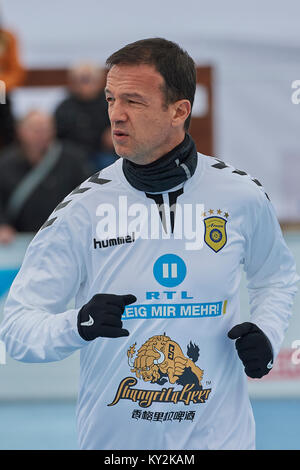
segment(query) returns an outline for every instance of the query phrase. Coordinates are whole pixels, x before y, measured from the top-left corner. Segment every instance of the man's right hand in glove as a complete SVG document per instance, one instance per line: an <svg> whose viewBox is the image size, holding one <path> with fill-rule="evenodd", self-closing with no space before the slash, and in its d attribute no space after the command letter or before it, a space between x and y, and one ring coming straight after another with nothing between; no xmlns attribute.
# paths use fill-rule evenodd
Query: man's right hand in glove
<svg viewBox="0 0 300 470"><path fill-rule="evenodd" d="M130 294L126 295L104 294L95 294L89 302L82 307L78 314L77 323L78 331L81 337L87 341L91 341L98 337L115 338L129 335L128 330L122 328L122 323L121 318L125 308L125 306L133 303L137 300L135 296Z"/></svg>

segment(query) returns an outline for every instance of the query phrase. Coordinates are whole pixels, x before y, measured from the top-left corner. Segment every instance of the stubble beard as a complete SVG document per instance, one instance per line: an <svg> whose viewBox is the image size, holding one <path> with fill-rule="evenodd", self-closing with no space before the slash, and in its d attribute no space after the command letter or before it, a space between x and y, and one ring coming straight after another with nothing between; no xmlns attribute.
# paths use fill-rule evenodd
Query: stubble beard
<svg viewBox="0 0 300 470"><path fill-rule="evenodd" d="M165 150L164 149L166 142L162 138L162 141L154 147L152 146L151 148L137 145L133 148L122 151L122 148L118 151L116 147L115 148L116 153L122 158L126 159L136 164L145 165L152 163L160 158L172 148Z"/></svg>

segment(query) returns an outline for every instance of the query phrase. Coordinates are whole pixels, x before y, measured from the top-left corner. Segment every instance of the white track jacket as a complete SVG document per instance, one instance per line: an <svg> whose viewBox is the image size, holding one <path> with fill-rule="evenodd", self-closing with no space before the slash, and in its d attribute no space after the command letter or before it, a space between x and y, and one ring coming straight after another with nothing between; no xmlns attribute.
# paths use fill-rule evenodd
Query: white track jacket
<svg viewBox="0 0 300 470"><path fill-rule="evenodd" d="M16 360L27 362L60 361L80 348L80 382L77 409L79 445L80 449L255 449L255 426L247 389L247 378L235 348L235 343L227 337L228 330L240 322L239 289L242 268L246 271L250 302L250 320L261 328L270 339L276 358L287 327L298 279L293 258L284 241L271 203L259 181L219 160L198 153L198 163L194 175L183 185L161 195L144 193L133 188L127 181L122 170L122 159L87 180L62 201L36 235L28 248L23 264L9 292L0 331L0 337L6 344L7 352ZM77 332L77 313L96 293L134 294L138 300L124 309L123 325L131 334L127 337L111 339L101 337L89 342L82 339ZM67 308L75 298L74 308Z"/></svg>

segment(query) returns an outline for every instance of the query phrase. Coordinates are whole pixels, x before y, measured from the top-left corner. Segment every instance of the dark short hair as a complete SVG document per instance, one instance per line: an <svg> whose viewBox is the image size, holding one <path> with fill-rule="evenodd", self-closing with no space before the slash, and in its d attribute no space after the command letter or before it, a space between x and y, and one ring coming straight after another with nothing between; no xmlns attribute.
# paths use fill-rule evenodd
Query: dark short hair
<svg viewBox="0 0 300 470"><path fill-rule="evenodd" d="M193 60L186 51L182 49L179 45L171 41L161 38L149 38L130 43L112 54L106 61L107 68L110 69L115 65L120 64L136 65L145 64L153 65L158 72L163 76L165 84L162 91L165 98L165 105L175 102L182 99L186 99L190 101L192 108L193 104L196 86L196 68ZM187 131L189 127L191 118L191 113L184 123L184 129Z"/></svg>

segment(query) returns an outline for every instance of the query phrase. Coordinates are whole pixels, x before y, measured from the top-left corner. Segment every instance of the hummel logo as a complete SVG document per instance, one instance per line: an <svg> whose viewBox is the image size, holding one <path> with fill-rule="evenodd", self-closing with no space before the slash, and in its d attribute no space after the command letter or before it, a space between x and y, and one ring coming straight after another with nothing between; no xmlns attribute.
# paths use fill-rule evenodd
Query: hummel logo
<svg viewBox="0 0 300 470"><path fill-rule="evenodd" d="M272 369L273 367L273 360L270 360L268 364L267 365L267 369Z"/></svg>
<svg viewBox="0 0 300 470"><path fill-rule="evenodd" d="M132 236L128 235L125 237L120 237L103 240L99 240L93 239L94 249L100 248L104 248L112 246L121 245L126 243L130 243L135 242L135 234L134 232L130 235Z"/></svg>
<svg viewBox="0 0 300 470"><path fill-rule="evenodd" d="M91 316L90 314L89 316L89 320L85 322L83 322L82 321L81 326L92 326L94 324L94 320Z"/></svg>

